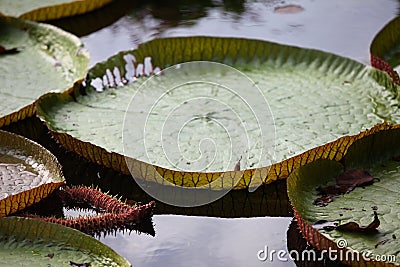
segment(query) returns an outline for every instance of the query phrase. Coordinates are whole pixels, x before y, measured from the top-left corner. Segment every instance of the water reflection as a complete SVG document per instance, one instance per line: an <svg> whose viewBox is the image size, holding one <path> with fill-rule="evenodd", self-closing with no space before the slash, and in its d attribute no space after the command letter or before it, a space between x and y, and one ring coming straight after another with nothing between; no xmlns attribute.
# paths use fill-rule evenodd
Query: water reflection
<svg viewBox="0 0 400 267"><path fill-rule="evenodd" d="M240 218L232 219L210 218L192 216L162 215L155 215L153 219L156 230L155 238L145 235L124 235L118 234L99 239L104 243L112 247L129 260L133 266L149 267L162 266L187 266L206 267L211 266L215 267L236 266L295 266L293 262L289 259L285 262L274 258L263 261L258 260L257 253L266 246L270 249L286 251L286 234L291 218Z"/></svg>
<svg viewBox="0 0 400 267"><path fill-rule="evenodd" d="M160 24L166 27L175 27L181 25L190 25L195 23L197 19L208 16L210 10L216 8L220 9L225 13L238 18L246 9L245 0L225 0L221 1L205 0L183 0L161 1L154 0L149 1L116 0L100 9L79 16L63 18L58 20L50 21L50 23L62 28L80 37L87 35L109 26L117 21L122 17L127 16L139 21L145 19L146 15L151 15L155 19L160 20ZM273 0L271 2L278 2Z"/></svg>
<svg viewBox="0 0 400 267"><path fill-rule="evenodd" d="M369 64L369 46L376 33L387 23L394 18L400 5L398 0L384 0L380 1L370 0L335 1L324 0L318 1L308 0L284 1L258 1L254 0L242 1L237 0L227 1L196 1L192 0L158 1L141 1L133 5L133 1L119 0L112 4L90 14L68 19L51 22L82 37L83 42L90 52L92 64L106 59L119 51L132 49L141 43L159 37L186 36L197 35L241 37L268 40L286 44L319 49L331 52ZM291 4L301 7L303 11L290 14L275 12L275 8Z"/></svg>
<svg viewBox="0 0 400 267"><path fill-rule="evenodd" d="M72 17L68 17L60 19L47 22L63 29L74 34L79 37L88 35L95 32L107 27L111 25L117 21L122 17L128 14L135 8L138 8L138 4L136 1L126 0L116 0L101 8L88 13Z"/></svg>
<svg viewBox="0 0 400 267"><path fill-rule="evenodd" d="M337 267L342 267L347 266L336 260L332 260L334 256L330 259L327 257L321 257L321 252L313 250L312 246L307 243L307 242L303 237L298 228L297 223L294 218L291 223L287 232L287 251L292 252L293 250L293 256L294 258L300 255L297 260L295 259L296 266L301 267L317 267L321 266L332 267L339 266ZM309 258L312 260L307 261L303 261L309 256L306 255L311 255ZM304 250L311 254L302 254ZM296 254L295 250L300 254ZM301 255L305 255L303 259ZM313 260L314 255L316 260Z"/></svg>

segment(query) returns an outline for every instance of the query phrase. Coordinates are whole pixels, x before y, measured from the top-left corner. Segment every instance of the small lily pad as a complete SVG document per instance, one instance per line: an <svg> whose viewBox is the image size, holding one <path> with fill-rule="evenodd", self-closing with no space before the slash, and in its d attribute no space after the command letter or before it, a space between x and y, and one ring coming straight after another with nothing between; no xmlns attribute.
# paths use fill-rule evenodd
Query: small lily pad
<svg viewBox="0 0 400 267"><path fill-rule="evenodd" d="M111 266L117 266L126 267L131 266L124 258L108 247L92 237L82 233L74 229L56 224L30 219L11 216L0 218L0 266L91 266L91 267L100 266L106 267Z"/></svg>
<svg viewBox="0 0 400 267"><path fill-rule="evenodd" d="M38 202L59 187L65 184L60 165L54 155L40 145L23 137L10 133L4 131L0 131L0 217L6 216Z"/></svg>

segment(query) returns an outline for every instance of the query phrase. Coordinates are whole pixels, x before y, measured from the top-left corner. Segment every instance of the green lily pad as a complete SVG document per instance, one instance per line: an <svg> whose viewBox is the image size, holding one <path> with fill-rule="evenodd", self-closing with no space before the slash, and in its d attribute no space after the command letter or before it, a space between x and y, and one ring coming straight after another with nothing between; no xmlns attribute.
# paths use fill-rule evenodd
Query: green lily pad
<svg viewBox="0 0 400 267"><path fill-rule="evenodd" d="M124 258L108 247L92 237L82 233L74 229L51 223L31 219L15 217L12 216L0 218L0 265L5 266L91 266L131 266Z"/></svg>
<svg viewBox="0 0 400 267"><path fill-rule="evenodd" d="M342 249L357 252L359 256L358 260L343 256L340 260L350 264L365 264L373 266L380 260L390 265L400 265L399 250L400 242L397 238L400 234L398 227L398 216L400 209L398 198L398 186L400 182L400 164L399 160L400 148L398 141L400 137L400 129L386 130L358 140L350 147L341 164L337 162L326 160L320 160L299 168L290 175L287 181L289 198L295 210L295 215L304 237L315 247L320 250L335 249ZM361 169L367 171L374 179L373 184L357 187L347 193L334 196L332 201L321 206L315 204L315 200L321 197L317 189L335 184L335 177L354 169ZM325 228L316 227L316 223L323 222L327 225L339 224L341 227ZM377 218L380 222L378 228L374 216L374 212L378 213ZM370 229L365 229L368 225ZM355 227L356 223L359 227Z"/></svg>
<svg viewBox="0 0 400 267"><path fill-rule="evenodd" d="M388 62L393 68L400 68L400 17L398 16L387 24L374 38L370 48L371 54L372 54L381 58Z"/></svg>
<svg viewBox="0 0 400 267"><path fill-rule="evenodd" d="M1 12L3 15L17 17L28 20L40 21L51 20L69 16L79 15L99 8L111 2L113 0L79 0L81 1L73 0L36 0L38 1L26 0L15 1L9 0L0 0Z"/></svg>
<svg viewBox="0 0 400 267"><path fill-rule="evenodd" d="M6 216L38 202L59 187L64 184L64 178L61 172L61 167L53 154L40 145L23 137L10 133L4 131L0 131L0 217Z"/></svg>
<svg viewBox="0 0 400 267"><path fill-rule="evenodd" d="M75 82L84 78L87 72L88 64L88 53L82 48L82 44L78 38L53 26L24 21L8 17L0 17L0 36L1 34L0 46L9 51L8 53L0 53L0 70L2 79L2 85L0 89L0 94L3 100L0 105L0 127L24 118L33 115L34 111L33 103L38 97L47 92L53 91L62 92L68 90Z"/></svg>
<svg viewBox="0 0 400 267"><path fill-rule="evenodd" d="M372 43L370 48L371 54L371 65L377 68L386 72L391 76L393 81L399 85L400 85L400 76L399 78L400 67L400 17L397 17L391 21L377 34Z"/></svg>
<svg viewBox="0 0 400 267"><path fill-rule="evenodd" d="M319 51L281 45L263 41L229 38L190 37L180 38L157 39L143 44L136 50L120 53L105 62L97 64L90 70L84 85L76 87L73 96L62 94L50 94L40 99L38 107L39 116L45 121L59 142L67 148L95 162L129 174L124 157L122 134L126 112L132 97L146 80L146 75L179 63L200 60L224 63L234 67L249 77L260 89L268 102L274 118L276 131L275 164L270 168L253 168L259 163L254 156L241 163L243 178L235 188L247 187L252 179L267 182L286 177L295 168L320 157L340 160L350 144L360 137L359 133L379 123L400 121L397 88L386 74L351 60ZM148 164L156 165L156 171L173 183L188 186L197 186L217 179L226 168L221 166L203 170L213 173L177 172L176 165L160 158L152 162L146 161L145 152L137 149L136 154L126 155L135 159L131 170L136 177L154 176ZM239 76L220 72L214 69L192 68L178 75L156 75L143 92L155 93L166 82L177 81L183 78L215 76L221 83L240 84ZM147 150L159 154L161 143L157 141L157 127L162 128L162 119L155 117L148 135L155 134ZM182 131L180 138L189 139L197 132L206 134L210 130L199 125L186 132ZM176 95L177 102L195 97L199 89L195 87ZM198 143L189 141L186 152L191 156L199 153ZM191 104L190 112L208 116L204 111L207 106ZM241 118L251 125L252 107ZM226 115L218 110L212 114L211 119L220 118ZM252 155L257 155L262 147L256 145L250 149ZM143 127L143 121L131 120L132 127ZM164 109L157 110L159 114L167 114L172 106L166 105ZM367 135L379 129L375 129L361 135ZM146 93L139 96L146 100ZM177 67L186 69L182 63Z"/></svg>

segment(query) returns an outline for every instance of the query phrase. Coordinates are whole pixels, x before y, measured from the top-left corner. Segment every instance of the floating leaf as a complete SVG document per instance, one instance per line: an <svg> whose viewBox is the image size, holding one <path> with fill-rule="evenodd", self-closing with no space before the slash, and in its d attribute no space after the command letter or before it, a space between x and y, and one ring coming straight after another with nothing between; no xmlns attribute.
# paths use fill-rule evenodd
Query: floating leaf
<svg viewBox="0 0 400 267"><path fill-rule="evenodd" d="M72 87L73 83L78 80L83 79L86 74L88 65L88 54L82 48L82 44L78 38L59 29L49 25L33 23L11 18L0 16L0 45L8 49L8 53L4 53L0 55L0 72L2 84L1 83L0 93L2 100L0 106L0 127L33 115L34 111L33 102L41 95L47 92L54 91L62 92ZM14 51L14 47L18 53L9 53Z"/></svg>
<svg viewBox="0 0 400 267"><path fill-rule="evenodd" d="M377 68L387 72L392 78L394 82L400 85L399 70L400 72L400 17L398 16L387 24L375 37L371 44L370 48L371 56L371 65Z"/></svg>
<svg viewBox="0 0 400 267"><path fill-rule="evenodd" d="M11 133L0 131L0 217L6 216L38 202L59 187L64 184L64 179L61 172L61 167L55 157L47 150L38 144L20 136Z"/></svg>
<svg viewBox="0 0 400 267"><path fill-rule="evenodd" d="M395 68L400 66L400 15L391 21L386 25L384 27L375 37L371 44L370 50L372 54L381 58L386 61Z"/></svg>
<svg viewBox="0 0 400 267"><path fill-rule="evenodd" d="M0 218L0 265L5 266L68 266L69 261L81 264L86 262L90 267L101 266L131 266L126 260L110 248L93 238L74 229L51 223L24 218L10 216L6 217Z"/></svg>
<svg viewBox="0 0 400 267"><path fill-rule="evenodd" d="M290 175L287 181L289 198L294 208L294 213L304 237L316 248L320 250L329 249L344 249L343 255L348 251L359 252L359 259L352 262L351 257L341 259L348 264L371 266L379 265L379 261L373 261L373 256L382 255L387 259L386 265L400 265L399 252L400 243L394 238L400 233L398 227L398 215L400 211L398 203L398 186L400 182L400 163L392 159L395 155L399 155L400 149L398 141L400 137L400 128L379 132L356 141L350 148L340 163L327 160L320 160L309 164L298 169ZM365 169L373 177L379 178L372 184L365 187L357 187L349 193L339 196L326 206L313 206L313 200L319 195L315 188L329 184L335 181L334 177L338 177L347 169ZM322 221L329 222L337 222L338 227L312 227ZM376 245L387 239L391 239L390 246ZM374 218L371 224L371 216L373 212ZM345 247L342 240L346 241Z"/></svg>
<svg viewBox="0 0 400 267"><path fill-rule="evenodd" d="M155 170L145 160L145 152L137 150L137 155L128 155L135 158L130 169L134 177L160 182L155 178L157 173L173 183L189 187L196 187L206 185L224 175L228 175L228 181L221 179L212 187L216 189L231 186L231 178L239 176L243 178L236 184L235 188L247 188L252 181L269 183L276 180L286 178L295 168L320 158L340 160L354 141L371 133L393 127L387 124L374 125L383 122L400 122L400 113L398 109L397 88L385 74L348 59L319 51L280 45L262 41L227 38L191 37L180 38L157 39L143 44L136 50L120 53L106 61L98 64L90 70L84 85L76 86L73 96L62 94L50 94L41 98L38 105L39 115L46 123L58 141L66 148L94 162L124 173L129 174L129 170L126 164L122 144L122 130L125 112L132 97L149 75L174 64L199 60L226 63L236 68L254 80L267 98L276 123L276 163L269 167L255 169L250 167L258 162L241 162L241 171L222 173L215 169L208 174L178 171L169 162L155 163ZM234 82L237 77L221 74L220 81ZM156 80L160 82L182 78L160 75ZM201 69L192 69L189 74L198 77L204 74ZM149 151L160 149L160 142L153 142ZM189 154L198 153L197 144L189 147ZM192 105L191 110L201 111L204 107ZM253 147L251 153L257 154L260 148ZM154 124L154 131L161 126ZM158 90L156 86L147 90ZM143 122L137 121L139 128ZM187 137L193 135L194 128ZM188 93L187 97L193 97Z"/></svg>
<svg viewBox="0 0 400 267"><path fill-rule="evenodd" d="M4 15L16 17L23 19L37 21L53 20L64 17L77 15L92 11L105 5L111 2L113 0L77 0L73 1L59 0L37 0L33 1L27 0L21 0L17 1L9 0L0 0L1 12Z"/></svg>

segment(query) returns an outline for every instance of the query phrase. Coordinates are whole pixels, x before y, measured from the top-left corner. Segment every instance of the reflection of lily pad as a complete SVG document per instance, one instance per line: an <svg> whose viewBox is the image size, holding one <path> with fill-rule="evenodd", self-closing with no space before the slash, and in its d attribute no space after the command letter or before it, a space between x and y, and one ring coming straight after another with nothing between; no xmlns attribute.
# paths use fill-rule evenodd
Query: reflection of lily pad
<svg viewBox="0 0 400 267"><path fill-rule="evenodd" d="M290 175L287 182L289 198L295 210L295 214L304 237L315 247L320 250L331 248L336 249L340 247L360 253L361 263L357 262L358 267L367 261L361 257L363 252L366 257L371 258L375 255L383 256L390 262L400 266L399 252L400 242L397 238L400 234L398 226L398 215L400 211L398 200L398 185L400 181L400 163L398 159L400 148L398 141L400 137L400 129L393 129L368 136L354 143L349 149L343 160L343 164L327 160L322 160L311 163L298 169ZM357 187L351 192L334 197L332 201L323 206L315 205L314 201L321 196L316 189L337 183L333 177L341 177L343 172L348 173L355 169L363 169L375 178L374 183L361 187ZM344 258L340 259L348 263L352 263L350 258Z"/></svg>
<svg viewBox="0 0 400 267"><path fill-rule="evenodd" d="M92 237L70 228L55 224L30 219L14 217L5 217L0 219L0 266L92 266L130 266L130 264L113 250Z"/></svg>
<svg viewBox="0 0 400 267"><path fill-rule="evenodd" d="M286 46L260 41L242 39L196 37L184 38L159 39L141 45L137 50L121 53L111 58L106 62L98 64L90 70L86 85L94 81L105 85L104 92L97 92L94 87L88 86L75 89L75 98L65 95L48 95L39 102L39 113L63 145L93 161L127 173L122 148L121 134L125 111L131 98L145 79L137 75L137 80L122 87L108 88L118 84L118 72L127 80L133 80L131 68L135 67L136 74L143 74L157 67L163 69L174 64L196 60L216 61L234 66L256 82L269 102L274 117L276 130L276 162L283 162L272 167L266 181L270 182L278 178L285 178L294 168L320 157L340 160L346 148L339 150L336 143L314 150L302 157L294 158L294 156L347 135L354 135L381 122L400 122L400 114L398 110L397 89L386 75L349 59L318 51ZM184 173L177 173L176 182L196 186L196 179L203 181L209 179L213 180L214 176L195 178L189 174L185 180ZM244 172L245 181L237 187L247 186L251 176L265 180L267 168ZM139 162L135 167L139 173L147 170L145 165ZM238 79L236 77L220 75L221 81ZM355 139L347 138L340 141L348 146ZM157 79L161 83L166 79L178 79L161 75ZM255 162L248 161L246 166L242 164L242 169L249 169ZM198 153L198 144L193 144L191 153ZM159 168L158 171L167 175L175 173ZM144 160L139 151L133 157L139 160ZM156 149L161 143L154 142L151 149ZM203 106L193 106L200 114ZM151 57L151 67L148 61L143 65L146 57ZM173 167L163 162L162 166L169 168ZM257 154L257 146L251 152ZM143 127L139 121L137 127Z"/></svg>
<svg viewBox="0 0 400 267"><path fill-rule="evenodd" d="M16 49L16 53L9 53L0 55L0 62L1 82L0 93L2 100L0 104L0 126L6 125L29 116L33 115L33 102L41 95L50 91L64 91L72 87L73 83L78 80L83 79L86 74L88 65L88 56L86 51L82 49L82 45L78 38L55 27L48 25L22 21L14 18L0 17L0 34L1 36L0 45L7 49Z"/></svg>
<svg viewBox="0 0 400 267"><path fill-rule="evenodd" d="M29 0L21 0L17 1L9 0L0 0L1 13L8 16L18 17L22 19L38 21L42 21L56 19L69 16L72 16L85 13L101 7L111 2L112 0L49 0L37 0L33 1Z"/></svg>
<svg viewBox="0 0 400 267"><path fill-rule="evenodd" d="M40 201L51 193L55 189L64 184L64 179L61 172L61 167L55 157L47 150L36 143L27 139L11 133L0 131L0 217L13 213Z"/></svg>

